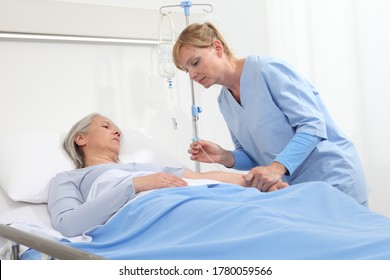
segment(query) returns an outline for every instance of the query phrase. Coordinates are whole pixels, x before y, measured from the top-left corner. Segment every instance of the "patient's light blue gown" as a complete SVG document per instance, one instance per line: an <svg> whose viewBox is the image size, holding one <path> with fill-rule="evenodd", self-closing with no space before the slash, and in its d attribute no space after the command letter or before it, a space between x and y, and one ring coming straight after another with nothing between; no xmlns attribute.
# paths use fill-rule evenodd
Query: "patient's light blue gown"
<svg viewBox="0 0 390 280"><path fill-rule="evenodd" d="M311 84L285 63L275 59L255 56L248 56L244 63L240 84L240 104L235 100L228 89L223 87L218 98L219 105L233 139L236 149L234 153L236 169L247 170L259 165L269 165L285 147L297 132L301 132L317 136L323 139L303 163L294 170L289 170L290 174L284 177L285 181L291 184L313 181L325 181L338 189L354 198L361 203L368 200L368 188L360 160L353 144L335 125L323 103L318 92Z"/></svg>

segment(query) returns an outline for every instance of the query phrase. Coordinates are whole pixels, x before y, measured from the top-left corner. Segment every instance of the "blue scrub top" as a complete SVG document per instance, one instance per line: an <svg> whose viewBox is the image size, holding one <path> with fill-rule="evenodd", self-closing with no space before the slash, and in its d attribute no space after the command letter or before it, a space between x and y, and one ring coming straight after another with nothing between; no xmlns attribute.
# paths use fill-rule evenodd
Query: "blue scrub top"
<svg viewBox="0 0 390 280"><path fill-rule="evenodd" d="M236 169L247 170L259 165L265 166L271 164L278 154L282 151L297 132L302 132L320 137L322 140L301 165L288 176L284 176L284 180L290 184L300 183L310 181L325 181L338 189L354 198L361 203L368 200L368 188L360 160L353 144L335 125L323 103L318 92L310 83L287 64L277 59L255 56L250 56L245 59L240 82L240 104L235 100L229 90L223 87L218 98L220 108L231 134L236 149L234 152Z"/></svg>

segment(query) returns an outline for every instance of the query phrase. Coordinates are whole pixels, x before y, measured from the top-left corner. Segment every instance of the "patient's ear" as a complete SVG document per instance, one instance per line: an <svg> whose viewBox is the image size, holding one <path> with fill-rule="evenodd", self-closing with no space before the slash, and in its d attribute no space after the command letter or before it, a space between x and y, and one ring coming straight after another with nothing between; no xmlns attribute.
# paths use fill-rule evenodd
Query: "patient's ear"
<svg viewBox="0 0 390 280"><path fill-rule="evenodd" d="M86 145L87 141L85 135L81 134L83 133L78 133L75 138L75 143L79 146L81 147Z"/></svg>

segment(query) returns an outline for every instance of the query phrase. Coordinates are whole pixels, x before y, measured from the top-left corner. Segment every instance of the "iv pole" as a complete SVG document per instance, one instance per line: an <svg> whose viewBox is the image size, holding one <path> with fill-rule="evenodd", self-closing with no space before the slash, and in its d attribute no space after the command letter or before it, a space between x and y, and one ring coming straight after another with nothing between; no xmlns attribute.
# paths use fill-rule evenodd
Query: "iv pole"
<svg viewBox="0 0 390 280"><path fill-rule="evenodd" d="M192 105L191 110L192 115L193 131L193 139L191 140L195 141L199 139L198 132L198 127L199 113L201 113L201 108L196 105L195 97L194 86L193 80L190 80L191 84ZM205 6L209 8L210 10L208 11L204 10L205 12L210 13L213 11L213 6L209 4L194 4L193 5L191 1L183 1L179 4L181 5L176 5L162 6L160 9L160 13L163 15L170 12L163 12L163 9L175 7L180 7L184 9L184 13L186 18L186 27L190 24L189 20L190 12L190 7L195 6ZM196 172L200 172L200 163L196 161L195 164L195 170Z"/></svg>

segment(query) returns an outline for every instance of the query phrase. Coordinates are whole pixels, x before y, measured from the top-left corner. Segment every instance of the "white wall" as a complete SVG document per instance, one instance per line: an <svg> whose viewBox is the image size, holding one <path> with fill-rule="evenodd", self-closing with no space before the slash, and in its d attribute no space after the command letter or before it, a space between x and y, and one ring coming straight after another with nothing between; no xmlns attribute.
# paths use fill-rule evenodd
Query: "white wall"
<svg viewBox="0 0 390 280"><path fill-rule="evenodd" d="M361 101L361 105L359 109L359 113L362 117L359 126L361 128L363 143L362 152L367 173L372 189L372 194L370 200L373 209L390 217L390 184L386 174L390 169L390 150L389 146L390 140L390 118L388 114L390 99L390 85L389 81L390 65L390 20L388 13L390 10L390 3L385 0L366 1L360 0L355 2L357 23L356 24L357 55L359 74L359 86L362 93L359 97Z"/></svg>
<svg viewBox="0 0 390 280"><path fill-rule="evenodd" d="M30 131L67 131L73 123L90 112L98 111L111 118L122 127L139 127L160 135L159 128L174 132L169 116L165 116L165 104L161 102L154 106L153 99L165 91L165 81L156 75L155 64L152 60L152 55L155 50L151 47L127 46L115 46L90 44L23 42L1 41L0 46L0 74L2 78L0 84L1 103L0 108L0 116L3 121L2 128L9 131L25 130ZM186 128L183 124L191 121L179 119L182 133L186 132ZM188 140L192 129L188 129ZM175 142L176 147L181 145Z"/></svg>
<svg viewBox="0 0 390 280"><path fill-rule="evenodd" d="M263 0L259 1L245 0L239 1L209 0L214 7L215 21L238 56L257 54L277 56L291 63L309 78L319 90L329 110L338 124L355 143L362 158L368 180L372 188L370 203L372 209L390 217L390 185L385 174L390 167L389 152L390 128L386 111L388 105L390 89L387 80L390 64L390 20L387 15L390 5L387 0L343 0ZM20 128L62 131L86 113L97 110L109 116L123 126L143 127L169 150L174 151L187 166L193 166L186 153L192 134L190 108L191 104L189 81L184 73L177 73L175 80L176 106L165 106L156 101L162 92L166 92L164 81L157 75L154 47L83 44L72 44L0 41L0 115L3 129L16 130ZM195 85L197 102L203 109L199 120L200 136L217 142L226 147L232 147L230 138L216 104L219 87L205 90ZM181 1L157 0L142 1L84 0L67 1L159 10L162 5L177 5ZM178 120L178 130L173 130L171 116ZM202 165L203 170L216 169L210 165Z"/></svg>

